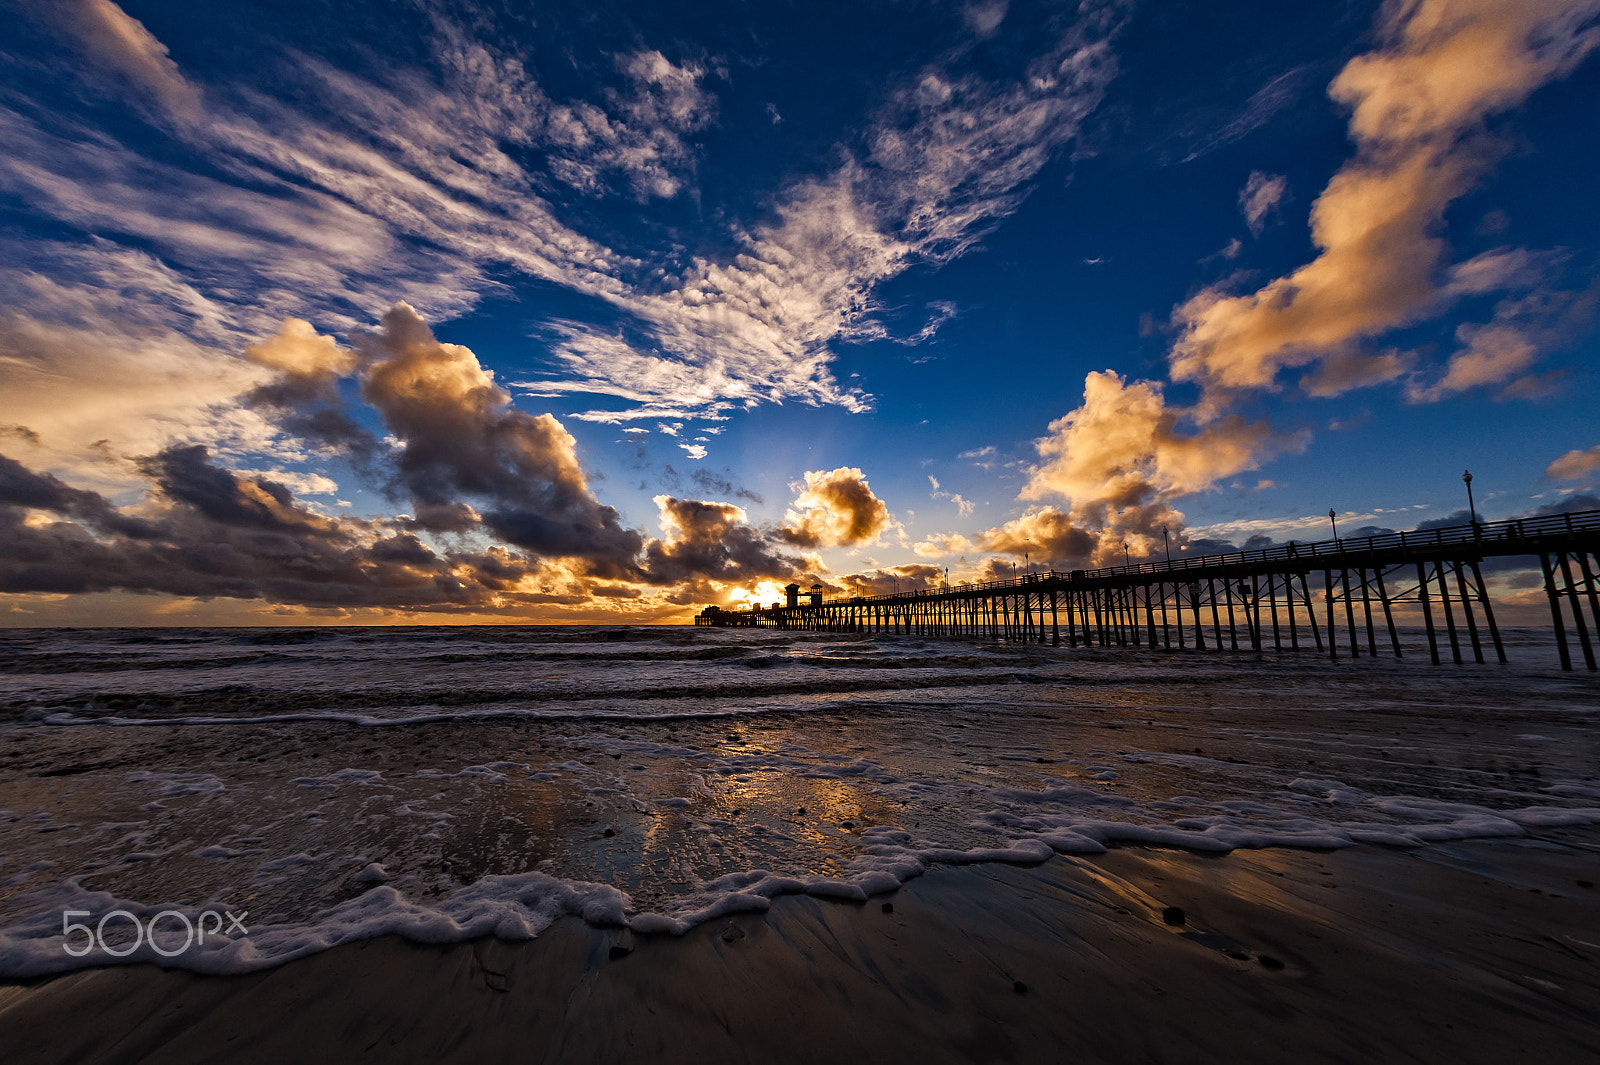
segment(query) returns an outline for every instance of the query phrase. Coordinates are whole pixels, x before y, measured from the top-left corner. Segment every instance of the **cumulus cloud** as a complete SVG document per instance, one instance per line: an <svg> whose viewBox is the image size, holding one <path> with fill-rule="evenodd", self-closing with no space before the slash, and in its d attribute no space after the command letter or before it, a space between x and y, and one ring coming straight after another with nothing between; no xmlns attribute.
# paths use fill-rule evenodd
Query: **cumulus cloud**
<svg viewBox="0 0 1600 1065"><path fill-rule="evenodd" d="M1287 178L1281 175L1270 175L1260 171L1253 171L1239 195L1239 202L1241 211L1252 234L1260 236L1265 227L1268 215L1275 211L1287 193Z"/></svg>
<svg viewBox="0 0 1600 1065"><path fill-rule="evenodd" d="M932 534L924 540L913 544L913 551L918 555L925 558L946 558L975 552L980 549L965 536L957 533Z"/></svg>
<svg viewBox="0 0 1600 1065"><path fill-rule="evenodd" d="M1046 507L981 533L979 540L985 550L1021 556L1025 553L1040 561L1049 559L1082 560L1093 555L1099 539L1096 533L1085 530L1066 513L1052 507Z"/></svg>
<svg viewBox="0 0 1600 1065"><path fill-rule="evenodd" d="M1167 405L1161 384L1149 381L1129 382L1111 370L1087 375L1082 406L1050 424L1049 434L1035 444L1044 462L1033 471L1022 497L1031 500L1054 494L1072 500L1134 500L1155 493L1181 495L1204 490L1222 478L1253 467L1274 448L1294 446L1295 440L1276 438L1267 423L1249 423L1235 414L1188 435L1177 428L1189 411Z"/></svg>
<svg viewBox="0 0 1600 1065"><path fill-rule="evenodd" d="M275 379L254 389L240 399L245 408L267 413L278 427L299 440L345 453L362 471L370 471L379 456L380 445L371 433L348 416L336 382L354 372L358 361L355 352L340 347L332 337L320 335L308 321L292 318L285 320L276 335L244 350L247 361L276 371Z"/></svg>
<svg viewBox="0 0 1600 1065"><path fill-rule="evenodd" d="M393 457L398 487L412 499L418 523L425 528L458 529L463 501L482 507L484 525L507 542L545 555L582 558L623 568L644 546L638 533L622 528L616 510L595 500L576 455L574 440L552 415L531 415L512 407L510 394L497 385L468 347L440 342L413 308L400 302L383 317L381 329L356 335L352 343L361 360L361 395L380 413L401 446Z"/></svg>
<svg viewBox="0 0 1600 1065"><path fill-rule="evenodd" d="M1448 205L1478 183L1498 149L1482 130L1485 117L1520 105L1537 87L1566 72L1600 41L1587 24L1600 7L1596 0L1534 0L1509 5L1492 0L1415 0L1387 5L1381 26L1384 46L1350 61L1329 88L1331 97L1351 109L1350 130L1358 152L1334 177L1312 208L1312 237L1320 252L1316 259L1253 293L1231 296L1219 287L1205 290L1178 307L1175 317L1182 331L1171 357L1173 377L1223 390L1272 388L1280 371L1346 353L1355 343L1426 317L1452 297L1442 219ZM1346 387L1403 371L1395 362L1385 367L1346 359L1354 375ZM1323 392L1340 389L1340 380L1324 373Z"/></svg>
<svg viewBox="0 0 1600 1065"><path fill-rule="evenodd" d="M1545 472L1545 476L1561 479L1572 480L1584 478L1600 470L1600 445L1583 450L1573 450L1564 454L1551 463Z"/></svg>
<svg viewBox="0 0 1600 1065"><path fill-rule="evenodd" d="M779 554L760 531L749 524L745 510L733 504L682 499L660 494L655 497L663 538L649 542L645 557L645 568L652 582L666 583L704 579L741 584L767 579L786 581L810 568L807 559Z"/></svg>
<svg viewBox="0 0 1600 1065"><path fill-rule="evenodd" d="M830 592L855 596L871 596L934 588L940 585L944 576L944 568L929 564L912 563L881 568L870 571L848 574L826 583Z"/></svg>
<svg viewBox="0 0 1600 1065"><path fill-rule="evenodd" d="M777 534L783 541L802 547L830 547L851 546L874 542L893 525L893 518L886 503L875 495L860 468L842 467L829 471L806 471L804 487L795 498L793 508L786 512L785 523Z"/></svg>
<svg viewBox="0 0 1600 1065"><path fill-rule="evenodd" d="M1146 554L1160 541L1160 526L1181 530L1182 515L1169 504L1171 499L1211 488L1219 480L1255 467L1270 454L1304 447L1304 436L1276 434L1266 422L1251 423L1236 415L1217 418L1189 433L1179 426L1196 420L1194 411L1168 406L1160 383L1147 381L1129 382L1111 370L1087 375L1082 406L1050 424L1049 434L1035 443L1043 462L1033 469L1021 498L1061 497L1071 504L1068 512L1045 508L982 535L978 541L985 549L1019 554L1025 538L1047 545L1045 558L1087 559L1099 565L1121 556L1123 542L1129 541L1135 553Z"/></svg>

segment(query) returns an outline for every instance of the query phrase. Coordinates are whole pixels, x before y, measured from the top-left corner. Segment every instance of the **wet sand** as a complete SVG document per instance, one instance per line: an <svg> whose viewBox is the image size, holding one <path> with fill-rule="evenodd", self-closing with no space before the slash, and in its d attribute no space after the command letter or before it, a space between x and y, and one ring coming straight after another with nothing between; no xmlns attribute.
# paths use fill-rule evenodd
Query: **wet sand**
<svg viewBox="0 0 1600 1065"><path fill-rule="evenodd" d="M1363 846L1327 852L1275 849L1210 857L1165 848L1123 847L1092 858L1057 857L1034 867L987 865L938 869L864 905L797 896L777 899L769 912L714 920L676 939L560 921L533 941L419 945L391 937L343 946L272 970L237 977L203 977L145 966L84 971L46 981L0 987L0 1038L6 1062L275 1062L316 1060L586 1062L1078 1061L1083 1062L1592 1062L1600 1058L1600 889L1600 830L1563 828L1525 839L1451 843L1405 851ZM1181 926L1164 920L1172 906L1184 910Z"/></svg>

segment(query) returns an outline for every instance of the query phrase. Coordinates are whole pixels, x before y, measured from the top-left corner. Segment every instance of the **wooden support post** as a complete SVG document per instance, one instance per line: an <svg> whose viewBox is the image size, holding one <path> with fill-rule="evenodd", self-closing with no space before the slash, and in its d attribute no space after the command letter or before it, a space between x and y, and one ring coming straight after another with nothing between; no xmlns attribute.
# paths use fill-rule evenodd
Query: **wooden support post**
<svg viewBox="0 0 1600 1065"><path fill-rule="evenodd" d="M1341 580L1352 658L1359 658L1359 647L1357 630L1355 621L1348 569L1344 567L1341 571Z"/></svg>
<svg viewBox="0 0 1600 1065"><path fill-rule="evenodd" d="M1224 579L1223 586L1227 614L1229 622L1230 648L1234 651L1239 650L1231 584L1229 580Z"/></svg>
<svg viewBox="0 0 1600 1065"><path fill-rule="evenodd" d="M1052 624L1052 632L1053 646L1059 647L1061 643L1058 612L1057 597L1057 589L1052 587L1050 594L1051 600Z"/></svg>
<svg viewBox="0 0 1600 1065"><path fill-rule="evenodd" d="M1477 596L1485 614L1485 618L1492 642L1500 662L1505 663L1507 659L1502 640L1494 617L1491 603L1478 560L1473 560L1468 563L1472 571Z"/></svg>
<svg viewBox="0 0 1600 1065"><path fill-rule="evenodd" d="M1441 664L1436 634L1428 595L1426 571L1423 562L1417 562L1416 567L1418 582L1418 594L1424 617L1426 632L1432 664L1437 665Z"/></svg>
<svg viewBox="0 0 1600 1065"><path fill-rule="evenodd" d="M1461 665L1464 661L1461 650L1456 627L1451 606L1444 561L1440 560L1434 564L1438 580L1441 609L1444 614L1454 662Z"/></svg>
<svg viewBox="0 0 1600 1065"><path fill-rule="evenodd" d="M1471 597L1468 592L1461 562L1456 560L1453 564L1457 587L1468 628L1470 642L1474 653L1475 661L1480 665L1485 661L1476 623L1471 606Z"/></svg>
<svg viewBox="0 0 1600 1065"><path fill-rule="evenodd" d="M1203 619L1201 613L1201 603L1198 580L1190 583L1192 606L1195 628L1195 644L1197 651L1205 651L1205 644L1203 630Z"/></svg>
<svg viewBox="0 0 1600 1065"><path fill-rule="evenodd" d="M1301 585L1301 593L1307 609L1308 619L1312 632L1316 648L1319 653L1323 650L1321 633L1317 623L1314 603L1308 589L1308 574L1305 570L1299 573Z"/></svg>
<svg viewBox="0 0 1600 1065"><path fill-rule="evenodd" d="M1331 570L1324 571L1325 581L1326 615L1328 634L1328 645L1331 659L1337 660L1338 656L1334 606L1334 587Z"/></svg>
<svg viewBox="0 0 1600 1065"><path fill-rule="evenodd" d="M1283 650L1276 598L1276 582L1275 577L1270 571L1267 575L1268 593L1268 600L1273 630L1275 652Z"/></svg>
<svg viewBox="0 0 1600 1065"><path fill-rule="evenodd" d="M1379 596L1392 646L1394 656L1398 659L1402 657L1402 652L1389 598L1387 595L1382 566L1377 566L1374 571L1375 580L1378 588Z"/></svg>
<svg viewBox="0 0 1600 1065"><path fill-rule="evenodd" d="M1597 670L1595 651L1590 639L1588 625L1584 616L1577 588L1573 581L1568 552L1562 551L1560 555L1560 567L1566 588L1587 669L1592 672Z"/></svg>
<svg viewBox="0 0 1600 1065"><path fill-rule="evenodd" d="M1159 646L1155 623L1154 606L1152 595L1158 582L1151 582L1144 585L1147 632L1147 644L1152 651Z"/></svg>
<svg viewBox="0 0 1600 1065"><path fill-rule="evenodd" d="M1289 630L1292 650L1297 652L1299 648L1296 614L1295 609L1296 600L1293 584L1293 574L1284 574L1284 582L1285 600L1288 617Z"/></svg>
<svg viewBox="0 0 1600 1065"><path fill-rule="evenodd" d="M1587 551L1579 550L1576 555L1584 581L1585 589L1591 610L1591 616L1597 632L1600 632L1600 585L1597 585L1596 576L1590 567Z"/></svg>
<svg viewBox="0 0 1600 1065"><path fill-rule="evenodd" d="M1358 570L1368 638L1369 654L1375 658L1377 654L1375 630L1373 615L1371 608L1371 592L1366 568L1362 567Z"/></svg>
<svg viewBox="0 0 1600 1065"><path fill-rule="evenodd" d="M1548 553L1541 553L1540 557L1547 595L1550 605L1561 667L1564 671L1569 671L1573 668L1560 607L1559 597L1555 585L1553 571Z"/></svg>
<svg viewBox="0 0 1600 1065"><path fill-rule="evenodd" d="M1250 591L1250 600L1247 606L1247 614L1250 627L1251 642L1252 650L1258 653L1262 650L1262 633L1260 603L1260 589L1258 576L1253 574L1251 578Z"/></svg>
<svg viewBox="0 0 1600 1065"><path fill-rule="evenodd" d="M1213 580L1207 579L1207 585L1208 597L1210 601L1210 609L1213 622L1213 631L1215 639L1215 645L1218 650L1222 650L1222 642L1220 622L1215 585ZM1223 584L1226 588L1226 579Z"/></svg>

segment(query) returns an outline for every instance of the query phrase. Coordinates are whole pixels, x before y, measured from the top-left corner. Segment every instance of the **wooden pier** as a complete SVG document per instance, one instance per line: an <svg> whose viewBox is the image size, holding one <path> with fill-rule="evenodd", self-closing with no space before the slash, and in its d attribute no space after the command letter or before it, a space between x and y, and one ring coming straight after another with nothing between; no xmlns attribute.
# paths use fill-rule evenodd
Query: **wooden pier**
<svg viewBox="0 0 1600 1065"><path fill-rule="evenodd" d="M1419 607L1432 663L1441 664L1446 648L1453 662L1507 660L1481 567L1488 558L1525 557L1539 560L1562 669L1573 670L1574 641L1587 669L1595 672L1600 628L1600 510L1309 543L1099 569L1029 573L1012 579L941 587L882 596L815 599L811 603L736 611L708 608L696 624L1017 640L1074 647L1313 651L1335 658L1403 654L1395 617L1397 604Z"/></svg>

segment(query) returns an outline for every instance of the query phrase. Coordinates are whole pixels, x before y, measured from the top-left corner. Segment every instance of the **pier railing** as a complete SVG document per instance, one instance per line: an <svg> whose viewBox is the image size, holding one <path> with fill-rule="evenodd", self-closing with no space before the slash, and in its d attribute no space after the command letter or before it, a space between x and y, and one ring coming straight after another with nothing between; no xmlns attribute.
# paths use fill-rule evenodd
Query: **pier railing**
<svg viewBox="0 0 1600 1065"><path fill-rule="evenodd" d="M823 599L788 606L732 611L707 609L696 624L970 636L1088 646L1172 647L1219 648L1262 650L1268 643L1276 650L1299 650L1304 642L1339 658L1337 606L1342 605L1350 657L1361 657L1357 604L1365 621L1366 654L1378 654L1377 604L1395 657L1403 655L1393 613L1396 603L1415 603L1421 610L1432 661L1439 664L1445 635L1454 661L1463 662L1463 634L1476 661L1486 661L1475 610L1482 615L1494 653L1501 662L1506 657L1480 564L1485 558L1527 556L1539 559L1562 667L1572 669L1569 623L1589 670L1598 668L1591 629L1600 634L1600 510L1477 523L1423 530L1303 542L1216 554L1159 559L1093 569L1031 571L1011 578ZM1319 626L1313 588L1325 607L1325 623ZM1442 631L1435 624L1434 605L1441 611Z"/></svg>
<svg viewBox="0 0 1600 1065"><path fill-rule="evenodd" d="M824 599L825 604L852 602L860 604L891 602L907 597L991 592L1018 589L1045 581L1079 582L1140 575L1203 573L1261 563L1297 564L1308 570L1321 570L1327 563L1337 570L1340 562L1353 557L1419 553L1431 554L1442 549L1480 549L1479 557L1536 554L1538 542L1600 535L1600 510L1375 535L1303 542L1295 541L1267 548L1149 561L1094 569L1060 570L1037 570L1015 577L866 596L853 595Z"/></svg>

